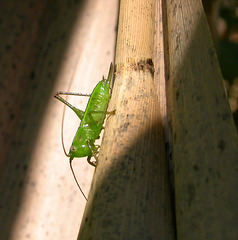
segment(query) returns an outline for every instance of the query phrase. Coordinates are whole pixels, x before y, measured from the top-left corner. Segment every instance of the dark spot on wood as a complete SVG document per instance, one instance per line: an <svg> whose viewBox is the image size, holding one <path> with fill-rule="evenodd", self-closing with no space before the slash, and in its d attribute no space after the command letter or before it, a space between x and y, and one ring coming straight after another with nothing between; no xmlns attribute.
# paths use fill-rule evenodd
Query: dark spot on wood
<svg viewBox="0 0 238 240"><path fill-rule="evenodd" d="M219 148L221 152L223 152L225 148L225 144L224 140L220 140L218 144L218 148Z"/></svg>
<svg viewBox="0 0 238 240"><path fill-rule="evenodd" d="M17 37L18 37L22 34L20 32L16 32L15 35Z"/></svg>
<svg viewBox="0 0 238 240"><path fill-rule="evenodd" d="M7 51L11 50L12 46L10 45L6 45L5 50L6 48L6 52Z"/></svg>
<svg viewBox="0 0 238 240"><path fill-rule="evenodd" d="M193 168L194 171L199 171L199 167L196 165L194 165Z"/></svg>
<svg viewBox="0 0 238 240"><path fill-rule="evenodd" d="M35 77L35 71L32 71L30 74L30 79L32 79L32 81Z"/></svg>
<svg viewBox="0 0 238 240"><path fill-rule="evenodd" d="M31 89L33 90L37 89L37 83L33 83L35 84L32 84Z"/></svg>
<svg viewBox="0 0 238 240"><path fill-rule="evenodd" d="M60 37L62 40L65 39L66 35L64 31L61 35L61 37Z"/></svg>
<svg viewBox="0 0 238 240"><path fill-rule="evenodd" d="M196 99L198 101L202 100L201 99L201 96L198 96L197 94Z"/></svg>
<svg viewBox="0 0 238 240"><path fill-rule="evenodd" d="M23 170L26 171L28 167L26 164L23 166Z"/></svg>
<svg viewBox="0 0 238 240"><path fill-rule="evenodd" d="M166 81L169 81L170 79L170 75L168 71L166 74Z"/></svg>
<svg viewBox="0 0 238 240"><path fill-rule="evenodd" d="M19 187L22 188L23 184L23 181L20 181L19 183Z"/></svg>
<svg viewBox="0 0 238 240"><path fill-rule="evenodd" d="M52 77L52 73L50 72L47 73L47 78L51 78Z"/></svg>
<svg viewBox="0 0 238 240"><path fill-rule="evenodd" d="M12 182L11 183L9 189L10 187L10 190L14 189L16 185L15 180Z"/></svg>
<svg viewBox="0 0 238 240"><path fill-rule="evenodd" d="M15 114L13 113L11 113L9 117L11 121L12 120L15 118Z"/></svg>
<svg viewBox="0 0 238 240"><path fill-rule="evenodd" d="M120 128L122 132L126 132L129 125L129 122L128 122L124 124L120 127Z"/></svg>
<svg viewBox="0 0 238 240"><path fill-rule="evenodd" d="M105 192L109 192L110 191L110 187L107 184L106 186L103 186L103 188ZM96 195L96 194L95 194ZM96 196L95 197L96 197Z"/></svg>
<svg viewBox="0 0 238 240"><path fill-rule="evenodd" d="M15 170L18 170L20 166L20 164L18 162L15 167Z"/></svg>
<svg viewBox="0 0 238 240"><path fill-rule="evenodd" d="M208 52L211 58L212 57L215 55L215 52L213 48L210 48L208 51Z"/></svg>
<svg viewBox="0 0 238 240"><path fill-rule="evenodd" d="M154 65L152 59L148 59L147 58L146 63L152 67L154 67Z"/></svg>
<svg viewBox="0 0 238 240"><path fill-rule="evenodd" d="M20 29L24 32L26 28L26 25L22 23L20 26Z"/></svg>
<svg viewBox="0 0 238 240"><path fill-rule="evenodd" d="M224 113L223 115L222 113L222 118L224 121L228 119L229 119L230 114L226 113Z"/></svg>
<svg viewBox="0 0 238 240"><path fill-rule="evenodd" d="M35 182L31 182L30 185L32 188L35 188L36 184Z"/></svg>
<svg viewBox="0 0 238 240"><path fill-rule="evenodd" d="M174 142L176 142L177 134L175 132L173 138L174 138Z"/></svg>
<svg viewBox="0 0 238 240"><path fill-rule="evenodd" d="M112 221L109 219L103 219L101 222L101 224L102 228L106 228L107 230L108 226L112 225Z"/></svg>
<svg viewBox="0 0 238 240"><path fill-rule="evenodd" d="M134 70L139 71L137 70L148 71L152 74L150 75L154 75L154 65L152 59L147 59L145 60L141 60L138 62L137 63L134 67Z"/></svg>
<svg viewBox="0 0 238 240"><path fill-rule="evenodd" d="M179 90L177 90L176 93L176 100L178 101L180 93L179 94Z"/></svg>
<svg viewBox="0 0 238 240"><path fill-rule="evenodd" d="M195 189L193 185L194 184L189 183L191 184L188 184L188 205L190 206L191 205L193 200L194 200L195 196Z"/></svg>
<svg viewBox="0 0 238 240"><path fill-rule="evenodd" d="M48 64L49 67L53 65L53 61L49 61Z"/></svg>

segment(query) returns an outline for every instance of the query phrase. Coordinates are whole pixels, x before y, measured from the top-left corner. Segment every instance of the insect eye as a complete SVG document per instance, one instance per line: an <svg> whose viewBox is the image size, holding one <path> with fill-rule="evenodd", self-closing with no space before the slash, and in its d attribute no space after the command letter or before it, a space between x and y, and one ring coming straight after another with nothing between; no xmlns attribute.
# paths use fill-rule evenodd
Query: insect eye
<svg viewBox="0 0 238 240"><path fill-rule="evenodd" d="M75 146L71 146L71 150L70 148L71 152L76 152L76 150L77 150Z"/></svg>

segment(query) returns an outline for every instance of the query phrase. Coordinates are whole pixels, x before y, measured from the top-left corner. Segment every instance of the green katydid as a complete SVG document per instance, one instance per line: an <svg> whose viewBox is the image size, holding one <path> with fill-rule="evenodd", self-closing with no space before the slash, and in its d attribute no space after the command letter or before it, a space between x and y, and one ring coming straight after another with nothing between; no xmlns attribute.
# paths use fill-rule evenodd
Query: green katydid
<svg viewBox="0 0 238 240"><path fill-rule="evenodd" d="M63 140L62 141L64 151L66 155L69 159L70 167L75 180L81 192L86 200L88 200L79 185L74 173L72 166L72 160L76 157L87 157L88 163L95 167L98 159L98 150L99 146L95 144L95 140L99 139L100 135L106 115L107 114L115 114L115 110L107 113L107 109L110 97L110 88L111 80L113 76L113 66L111 63L107 79L103 79L98 83L94 89L91 94L70 93L66 92L58 92L53 96L61 101L75 112L81 121L81 122L73 140L69 153L67 154L64 147ZM85 111L80 110L73 106L60 96L59 95L87 96L90 97ZM96 160L96 162L91 161L92 155Z"/></svg>

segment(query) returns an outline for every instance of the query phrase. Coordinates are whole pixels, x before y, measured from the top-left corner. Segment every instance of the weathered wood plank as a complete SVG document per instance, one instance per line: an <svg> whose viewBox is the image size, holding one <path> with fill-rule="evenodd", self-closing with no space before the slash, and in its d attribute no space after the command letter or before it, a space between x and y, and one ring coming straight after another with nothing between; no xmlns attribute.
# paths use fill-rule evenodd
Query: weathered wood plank
<svg viewBox="0 0 238 240"><path fill-rule="evenodd" d="M167 82L168 99L173 141L173 153L175 180L177 229L178 239L188 240L205 239L237 239L238 233L237 223L238 219L238 143L237 134L224 90L222 78L203 9L200 0L186 1L167 1L169 66L169 78Z"/></svg>
<svg viewBox="0 0 238 240"><path fill-rule="evenodd" d="M116 115L110 116L107 121L102 146L100 150L99 161L95 174L78 239L82 240L87 239L174 239L174 231L172 223L171 203L169 194L168 169L165 157L163 131L161 118L154 80L153 52L155 11L155 0L147 0L127 1L123 0L120 3L120 11L115 66L115 81L109 110L116 109Z"/></svg>

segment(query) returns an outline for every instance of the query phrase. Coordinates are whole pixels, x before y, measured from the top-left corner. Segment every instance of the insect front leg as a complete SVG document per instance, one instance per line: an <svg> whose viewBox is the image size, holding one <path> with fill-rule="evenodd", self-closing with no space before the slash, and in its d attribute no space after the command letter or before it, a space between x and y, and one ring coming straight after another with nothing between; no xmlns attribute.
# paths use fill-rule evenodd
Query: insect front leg
<svg viewBox="0 0 238 240"><path fill-rule="evenodd" d="M99 149L98 145L96 146L88 140L87 142L88 146L92 153L92 155L95 159L97 161L90 161L91 157L92 156L88 156L87 160L89 164L90 164L96 167L98 160L98 156L97 156L99 152L98 151L98 147Z"/></svg>
<svg viewBox="0 0 238 240"><path fill-rule="evenodd" d="M68 92L62 91L57 92L55 95L66 95L81 96L85 96L89 97L92 95L90 94L82 93Z"/></svg>
<svg viewBox="0 0 238 240"><path fill-rule="evenodd" d="M96 151L97 149L97 152L100 147L100 145L95 145Z"/></svg>
<svg viewBox="0 0 238 240"><path fill-rule="evenodd" d="M95 167L97 166L97 161L91 161L91 156L88 156L87 158L87 162L91 165Z"/></svg>

